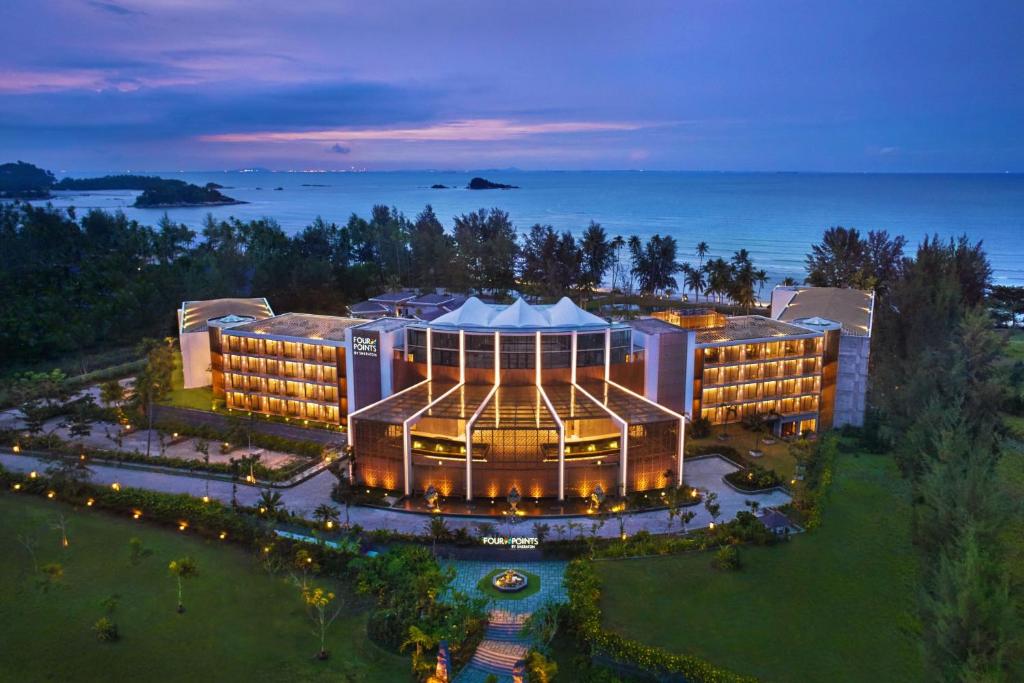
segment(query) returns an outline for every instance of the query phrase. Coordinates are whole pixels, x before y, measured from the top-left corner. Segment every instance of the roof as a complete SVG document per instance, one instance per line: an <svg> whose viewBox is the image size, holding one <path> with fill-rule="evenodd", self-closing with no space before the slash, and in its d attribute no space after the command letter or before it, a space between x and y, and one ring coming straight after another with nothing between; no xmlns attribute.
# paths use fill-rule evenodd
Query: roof
<svg viewBox="0 0 1024 683"><path fill-rule="evenodd" d="M725 327L697 330L696 339L698 345L707 345L787 337L808 337L819 333L800 326L757 315L727 317Z"/></svg>
<svg viewBox="0 0 1024 683"><path fill-rule="evenodd" d="M372 302L387 303L392 304L405 302L416 297L416 292L402 291L400 292L388 292L368 298Z"/></svg>
<svg viewBox="0 0 1024 683"><path fill-rule="evenodd" d="M433 327L511 329L518 330L558 328L607 327L611 324L601 318L583 310L566 297L553 305L530 305L520 298L510 305L487 304L474 297L470 297L463 305L451 312L440 316L429 324Z"/></svg>
<svg viewBox="0 0 1024 683"><path fill-rule="evenodd" d="M680 327L656 318L639 318L641 319L630 320L627 324L632 328L642 333L649 335L671 333L680 333L685 330Z"/></svg>
<svg viewBox="0 0 1024 683"><path fill-rule="evenodd" d="M360 330L369 330L385 332L392 332L406 327L417 322L417 321L407 318L384 317L364 323L357 325Z"/></svg>
<svg viewBox="0 0 1024 683"><path fill-rule="evenodd" d="M298 313L287 313L242 325L231 328L230 333L244 332L254 334L313 340L344 341L346 328L369 322L365 319Z"/></svg>
<svg viewBox="0 0 1024 683"><path fill-rule="evenodd" d="M458 296L450 294L440 294L435 293L431 294L420 295L406 302L410 306L420 305L438 306L455 300Z"/></svg>
<svg viewBox="0 0 1024 683"><path fill-rule="evenodd" d="M773 509L769 509L757 518L766 528L773 529L783 527L791 527L791 522L787 516Z"/></svg>
<svg viewBox="0 0 1024 683"><path fill-rule="evenodd" d="M843 334L858 336L871 336L874 299L872 292L853 289L829 287L808 287L798 289L785 307L778 315L778 320L791 322L797 320L818 317L838 322L842 325Z"/></svg>
<svg viewBox="0 0 1024 683"><path fill-rule="evenodd" d="M349 306L349 311L355 315L366 314L385 314L390 312L390 309L384 304L372 301L363 301Z"/></svg>
<svg viewBox="0 0 1024 683"><path fill-rule="evenodd" d="M182 302L180 314L180 333L207 332L207 321L214 318L222 318L229 315L244 316L250 317L256 320L261 320L272 316L273 312L266 298L226 298L220 299Z"/></svg>

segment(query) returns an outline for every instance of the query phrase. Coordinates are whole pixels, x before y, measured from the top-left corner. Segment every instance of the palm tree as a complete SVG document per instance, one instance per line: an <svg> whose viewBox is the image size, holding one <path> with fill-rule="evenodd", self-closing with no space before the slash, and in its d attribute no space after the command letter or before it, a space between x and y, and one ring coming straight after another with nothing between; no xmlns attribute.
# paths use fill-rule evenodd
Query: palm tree
<svg viewBox="0 0 1024 683"><path fill-rule="evenodd" d="M432 552L436 554L436 544L438 541L448 537L451 532L444 517L438 515L431 518L427 525L428 534L432 537Z"/></svg>
<svg viewBox="0 0 1024 683"><path fill-rule="evenodd" d="M169 565L169 571L177 579L177 609L178 613L182 613L186 610L183 605L183 581L198 576L199 572L197 564L193 558L186 556L177 560L172 560Z"/></svg>
<svg viewBox="0 0 1024 683"><path fill-rule="evenodd" d="M696 247L695 253L699 257L700 261L700 268L703 269L703 263L704 259L709 252L709 245L704 241L700 241Z"/></svg>
<svg viewBox="0 0 1024 683"><path fill-rule="evenodd" d="M781 285L786 286L797 286L798 284L797 280L793 277L787 276L780 283Z"/></svg>
<svg viewBox="0 0 1024 683"><path fill-rule="evenodd" d="M763 269L757 269L754 274L754 280L757 285L757 295L759 302L761 295L762 289L768 282L768 277L767 272Z"/></svg>
<svg viewBox="0 0 1024 683"><path fill-rule="evenodd" d="M314 511L313 516L319 523L327 528L331 528L339 521L339 510L333 506L325 503L318 506Z"/></svg>
<svg viewBox="0 0 1024 683"><path fill-rule="evenodd" d="M416 672L422 668L422 653L435 647L438 642L436 638L417 626L414 625L409 627L408 635L405 641L400 645L400 651L404 651L410 647L414 648L412 660L413 671Z"/></svg>
<svg viewBox="0 0 1024 683"><path fill-rule="evenodd" d="M684 282L686 287L692 290L695 294L695 299L699 299L699 295L705 288L706 284L703 269L695 269L687 265L684 271Z"/></svg>
<svg viewBox="0 0 1024 683"><path fill-rule="evenodd" d="M261 492L257 506L261 514L265 513L271 517L275 516L282 506L282 497L280 493L266 489Z"/></svg>

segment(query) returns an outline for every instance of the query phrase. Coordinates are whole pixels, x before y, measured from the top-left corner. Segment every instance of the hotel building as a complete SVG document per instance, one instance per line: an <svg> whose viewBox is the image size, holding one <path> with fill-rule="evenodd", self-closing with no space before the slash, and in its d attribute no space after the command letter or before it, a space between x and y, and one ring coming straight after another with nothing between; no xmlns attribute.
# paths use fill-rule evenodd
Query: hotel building
<svg viewBox="0 0 1024 683"><path fill-rule="evenodd" d="M207 321L214 393L231 408L344 426L355 454L353 474L358 483L414 495L434 486L442 495L478 499L502 498L514 487L525 497L562 499L589 495L598 486L612 494L661 488L682 478L685 420L702 417L715 424L734 423L755 412L768 418L776 434L784 436L824 430L838 423L836 405L845 375L860 381L860 369L844 368L843 342L848 322L817 315L781 320L754 315L728 317L712 311L668 312L630 322L610 322L586 312L565 298L553 305L490 304L471 297L457 308L426 321L415 317L345 318L289 313L255 321L231 314ZM794 311L791 300L781 310Z"/></svg>
<svg viewBox="0 0 1024 683"><path fill-rule="evenodd" d="M287 313L262 320L238 322L235 316L210 320L208 324L213 394L224 399L226 408L338 425L344 424L348 409L347 398L346 329L366 320L295 313Z"/></svg>

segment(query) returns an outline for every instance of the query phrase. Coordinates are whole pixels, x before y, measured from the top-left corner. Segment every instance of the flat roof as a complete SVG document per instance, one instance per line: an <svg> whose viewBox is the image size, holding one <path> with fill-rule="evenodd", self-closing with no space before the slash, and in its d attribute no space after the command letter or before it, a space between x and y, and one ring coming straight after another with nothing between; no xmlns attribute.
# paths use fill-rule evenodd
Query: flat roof
<svg viewBox="0 0 1024 683"><path fill-rule="evenodd" d="M358 329L386 332L392 332L418 322L417 320L407 318L384 317L357 325Z"/></svg>
<svg viewBox="0 0 1024 683"><path fill-rule="evenodd" d="M416 296L415 292L407 291L403 291L401 292L388 292L368 298L368 300L373 302L390 303L400 303L415 298Z"/></svg>
<svg viewBox="0 0 1024 683"><path fill-rule="evenodd" d="M844 334L856 336L871 336L874 299L873 292L854 289L829 287L799 288L777 318L782 321L793 321L810 318L823 318L840 323Z"/></svg>
<svg viewBox="0 0 1024 683"><path fill-rule="evenodd" d="M345 341L345 329L369 322L365 319L289 312L283 314L230 328L226 333L231 334L236 332L311 340Z"/></svg>
<svg viewBox="0 0 1024 683"><path fill-rule="evenodd" d="M655 318L641 318L626 322L630 327L640 332L647 334L680 333L686 331L685 329L662 320Z"/></svg>
<svg viewBox="0 0 1024 683"><path fill-rule="evenodd" d="M698 345L707 345L758 340L770 340L774 338L799 337L806 337L815 336L819 333L800 326L757 315L727 317L725 327L697 330L696 341Z"/></svg>
<svg viewBox="0 0 1024 683"><path fill-rule="evenodd" d="M234 315L242 317L249 317L260 320L273 316L273 312L266 298L225 298L210 300L188 301L181 303L180 333L204 332L208 330L207 321L211 319Z"/></svg>
<svg viewBox="0 0 1024 683"><path fill-rule="evenodd" d="M423 305L438 306L455 300L459 295L430 293L432 294L419 295L407 302L410 305Z"/></svg>

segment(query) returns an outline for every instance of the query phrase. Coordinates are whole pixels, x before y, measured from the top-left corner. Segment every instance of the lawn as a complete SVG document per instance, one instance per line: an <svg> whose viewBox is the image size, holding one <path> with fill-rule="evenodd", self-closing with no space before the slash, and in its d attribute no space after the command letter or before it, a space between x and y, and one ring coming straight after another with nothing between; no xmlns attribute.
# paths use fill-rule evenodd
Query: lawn
<svg viewBox="0 0 1024 683"><path fill-rule="evenodd" d="M213 404L213 395L211 387L202 387L191 389L184 389L183 383L182 359L179 351L174 351L174 368L172 376L172 390L163 403L179 407L210 411Z"/></svg>
<svg viewBox="0 0 1024 683"><path fill-rule="evenodd" d="M0 492L0 542L5 550L0 572L0 681L118 681L142 679L154 681L408 681L408 659L383 651L365 638L365 612L354 604L335 622L327 638L332 657L324 663L313 658L318 646L296 588L263 572L252 555L234 546L204 540L91 511L76 511L63 504ZM37 535L39 563L61 562L65 573L63 584L45 593L34 587L30 558L15 537L28 531ZM176 589L167 567L169 561L187 554L196 559L201 575L185 583L185 614L175 613ZM114 593L121 597L112 617L121 631L121 641L111 644L98 642L91 631L92 624L104 614L101 602ZM136 535L153 553L134 568L129 563L128 540ZM60 512L69 518L70 549L60 549L58 532L50 526Z"/></svg>
<svg viewBox="0 0 1024 683"><path fill-rule="evenodd" d="M918 645L919 625L915 617L916 565L910 542L908 491L890 458L881 456L844 454L838 459L835 481L818 530L794 538L787 546L742 549L743 569L730 574L711 569L709 553L640 560L600 562L597 566L604 584L601 606L607 627L630 637L677 652L694 654L738 672L770 681L921 681L922 673Z"/></svg>
<svg viewBox="0 0 1024 683"><path fill-rule="evenodd" d="M687 434L687 446L698 448L712 448L716 446L727 446L735 449L748 460L768 469L772 469L779 473L785 481L791 479L795 471L796 461L789 453L789 443L780 439L771 444L760 443L758 447L765 454L758 459L749 458L749 451L754 449L758 443L756 434L744 428L742 424L734 423L723 426L714 425L709 436L698 440ZM719 440L717 436L723 433L723 428L727 436L726 440Z"/></svg>

